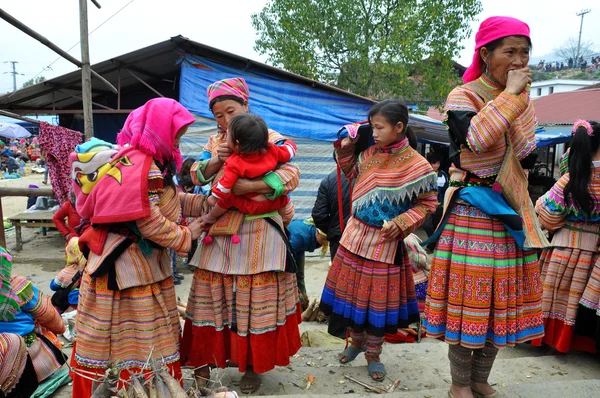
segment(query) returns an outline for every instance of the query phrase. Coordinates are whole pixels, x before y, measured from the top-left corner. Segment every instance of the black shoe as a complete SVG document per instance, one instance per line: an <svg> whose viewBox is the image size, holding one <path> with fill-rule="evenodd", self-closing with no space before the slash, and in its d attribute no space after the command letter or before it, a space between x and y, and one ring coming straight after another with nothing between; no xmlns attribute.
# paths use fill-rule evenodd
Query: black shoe
<svg viewBox="0 0 600 398"><path fill-rule="evenodd" d="M185 278L183 274L176 272L178 273L174 273L173 276L176 279L180 280L184 280Z"/></svg>
<svg viewBox="0 0 600 398"><path fill-rule="evenodd" d="M176 278L174 278L173 281L174 281L174 285L181 285L182 283L182 281Z"/></svg>

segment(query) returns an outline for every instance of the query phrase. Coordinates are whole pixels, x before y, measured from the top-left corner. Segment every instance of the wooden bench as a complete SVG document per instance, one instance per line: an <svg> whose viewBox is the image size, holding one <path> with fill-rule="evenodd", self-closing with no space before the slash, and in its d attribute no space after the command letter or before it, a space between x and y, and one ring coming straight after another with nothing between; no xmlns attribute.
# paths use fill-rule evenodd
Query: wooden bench
<svg viewBox="0 0 600 398"><path fill-rule="evenodd" d="M53 221L54 211L40 211L38 212L22 213L7 219L15 226L16 240L16 251L22 251L23 248L22 243L21 227L31 227L33 228L42 227L42 234L46 236L46 228L49 227L55 228L55 225Z"/></svg>

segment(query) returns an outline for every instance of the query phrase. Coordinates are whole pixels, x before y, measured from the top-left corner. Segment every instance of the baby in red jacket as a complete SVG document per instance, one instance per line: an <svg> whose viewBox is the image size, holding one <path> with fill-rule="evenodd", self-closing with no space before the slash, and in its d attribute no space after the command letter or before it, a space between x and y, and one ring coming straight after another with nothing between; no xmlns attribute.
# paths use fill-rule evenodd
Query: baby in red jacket
<svg viewBox="0 0 600 398"><path fill-rule="evenodd" d="M210 212L202 217L205 224L212 224L230 208L237 208L241 213L256 215L277 211L283 216L286 206L291 205L289 197L284 195L272 200L257 201L252 199L260 194L252 193L241 196L233 195L232 189L239 177L251 179L261 177L269 172L274 171L279 163L285 163L295 156L296 146L292 140L286 140L280 147L268 142L268 127L262 118L251 114L240 114L230 120L227 135L227 143L233 153L225 162L223 175L212 189L212 194L207 201L212 208Z"/></svg>

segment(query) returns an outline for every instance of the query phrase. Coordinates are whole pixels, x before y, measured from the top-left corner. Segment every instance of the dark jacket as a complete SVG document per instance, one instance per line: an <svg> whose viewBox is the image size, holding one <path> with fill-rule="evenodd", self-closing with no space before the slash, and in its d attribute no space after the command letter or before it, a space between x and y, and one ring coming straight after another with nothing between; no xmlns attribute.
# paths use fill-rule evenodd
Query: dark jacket
<svg viewBox="0 0 600 398"><path fill-rule="evenodd" d="M321 182L318 193L312 212L312 217L317 228L326 233L329 241L333 240L338 241L341 237L339 218L338 201L338 191L337 172L334 170L325 178ZM343 205L344 223L346 223L350 215L350 185L348 181L342 173L342 195Z"/></svg>

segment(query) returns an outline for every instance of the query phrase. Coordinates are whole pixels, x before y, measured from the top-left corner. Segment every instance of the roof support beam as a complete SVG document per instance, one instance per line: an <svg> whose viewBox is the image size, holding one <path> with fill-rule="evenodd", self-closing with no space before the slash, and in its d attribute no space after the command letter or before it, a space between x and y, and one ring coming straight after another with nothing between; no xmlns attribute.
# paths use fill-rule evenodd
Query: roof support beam
<svg viewBox="0 0 600 398"><path fill-rule="evenodd" d="M0 10L0 17L15 27L41 43L55 52L70 62L76 65L77 67L82 68L82 63L78 60L51 42L46 38L25 25L1 9ZM98 79L105 85L115 94L117 94L117 89L109 82L97 73L91 70L91 74Z"/></svg>
<svg viewBox="0 0 600 398"><path fill-rule="evenodd" d="M126 69L128 73L142 84L148 88L160 97L162 97L164 98L165 96L155 89L149 84L135 74L135 73L128 69Z"/></svg>
<svg viewBox="0 0 600 398"><path fill-rule="evenodd" d="M49 115L70 114L83 114L83 109L54 110L30 109L11 109L11 112L22 115L27 114ZM132 113L133 109L107 110L108 109L93 109L93 114L127 114Z"/></svg>

